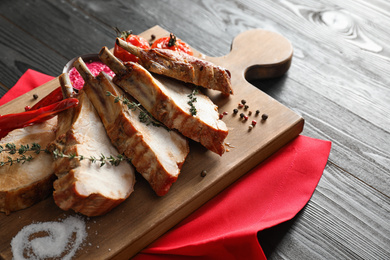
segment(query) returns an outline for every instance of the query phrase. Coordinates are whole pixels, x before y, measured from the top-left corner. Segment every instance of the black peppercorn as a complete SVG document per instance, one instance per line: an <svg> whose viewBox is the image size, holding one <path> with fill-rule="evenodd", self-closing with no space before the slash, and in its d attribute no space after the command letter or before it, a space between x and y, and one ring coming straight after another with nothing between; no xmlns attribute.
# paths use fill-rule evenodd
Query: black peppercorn
<svg viewBox="0 0 390 260"><path fill-rule="evenodd" d="M242 99L244 100L241 100L241 102L244 106L246 104L246 100Z"/></svg>
<svg viewBox="0 0 390 260"><path fill-rule="evenodd" d="M36 99L38 99L38 95L37 94L33 94L33 98Z"/></svg>
<svg viewBox="0 0 390 260"><path fill-rule="evenodd" d="M245 117L245 114L244 113L240 113L240 117L243 118Z"/></svg>
<svg viewBox="0 0 390 260"><path fill-rule="evenodd" d="M255 114L256 113L257 116L260 112L260 110L256 110Z"/></svg>
<svg viewBox="0 0 390 260"><path fill-rule="evenodd" d="M268 116L267 114L263 114L262 116L262 120L267 120Z"/></svg>
<svg viewBox="0 0 390 260"><path fill-rule="evenodd" d="M236 114L238 113L238 109L233 109L233 113Z"/></svg>

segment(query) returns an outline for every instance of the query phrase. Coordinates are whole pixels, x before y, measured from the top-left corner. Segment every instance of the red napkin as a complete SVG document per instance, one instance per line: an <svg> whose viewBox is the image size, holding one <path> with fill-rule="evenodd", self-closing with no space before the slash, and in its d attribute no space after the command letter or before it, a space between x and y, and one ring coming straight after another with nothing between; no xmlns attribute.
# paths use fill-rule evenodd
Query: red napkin
<svg viewBox="0 0 390 260"><path fill-rule="evenodd" d="M10 89L0 100L0 106L27 92L53 79L54 77L29 69L22 75L22 76L15 85L15 86Z"/></svg>
<svg viewBox="0 0 390 260"><path fill-rule="evenodd" d="M300 135L254 169L242 177L235 183L181 222L136 256L135 260L155 259L266 259L257 239L257 232L291 219L307 204L320 179L328 158L331 147L331 142L312 138ZM4 103L54 78L29 69L11 90L0 100L0 104Z"/></svg>
<svg viewBox="0 0 390 260"><path fill-rule="evenodd" d="M272 156L241 178L233 185L218 195L180 223L173 229L161 237L135 257L136 260L153 259L185 259L192 255L191 259L266 259L257 239L257 232L291 219L307 204L320 179L330 153L331 143L301 135L285 146Z"/></svg>

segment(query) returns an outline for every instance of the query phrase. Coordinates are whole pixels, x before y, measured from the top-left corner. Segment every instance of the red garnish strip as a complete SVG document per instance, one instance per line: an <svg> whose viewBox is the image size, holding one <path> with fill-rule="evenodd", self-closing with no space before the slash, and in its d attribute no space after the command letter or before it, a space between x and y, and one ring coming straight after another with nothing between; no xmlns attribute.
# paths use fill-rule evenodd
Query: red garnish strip
<svg viewBox="0 0 390 260"><path fill-rule="evenodd" d="M55 89L45 97L41 99L41 100L28 110L34 110L50 105L59 101L63 100L63 96L62 92L61 87L59 87Z"/></svg>
<svg viewBox="0 0 390 260"><path fill-rule="evenodd" d="M40 109L31 110L19 113L9 114L0 116L0 138L2 138L8 134L12 130L25 127L31 125L35 123L40 123L50 119L56 115L60 112L73 107L77 106L79 102L77 98L68 98L47 106L39 108Z"/></svg>

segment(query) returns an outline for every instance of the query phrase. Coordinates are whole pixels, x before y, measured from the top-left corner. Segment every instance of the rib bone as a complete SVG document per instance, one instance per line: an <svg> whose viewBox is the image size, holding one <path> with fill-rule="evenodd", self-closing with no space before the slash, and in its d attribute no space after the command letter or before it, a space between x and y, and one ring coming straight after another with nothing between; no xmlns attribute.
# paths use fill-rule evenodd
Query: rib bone
<svg viewBox="0 0 390 260"><path fill-rule="evenodd" d="M116 43L121 47L137 57L139 57L141 65L145 67L149 71L203 87L220 91L225 94L233 94L230 72L227 70L210 62L200 59L182 52L156 48L146 50L133 45L117 37Z"/></svg>
<svg viewBox="0 0 390 260"><path fill-rule="evenodd" d="M99 163L92 163L87 159L82 160L66 158L59 158L54 161L55 171L58 178L54 183L54 189L53 196L56 204L64 210L72 209L85 215L90 216L95 216L105 214L127 198L133 191L135 180L135 174L134 170L130 164L126 162L121 162L117 167L108 163L102 167ZM56 134L56 141L52 143L49 147L52 151L56 150L61 153L68 155L71 154L88 158L92 156L98 158L102 154L107 157L118 155L118 151L111 143L107 135L103 125L95 109L83 89L76 95L73 91L70 83L67 74L63 74L59 77L63 92L65 97L75 96L79 99L79 104L76 108L69 109L58 115L58 128Z"/></svg>
<svg viewBox="0 0 390 260"><path fill-rule="evenodd" d="M199 92L193 96L197 99L193 103L197 113L194 115L190 112L191 107L188 103L190 99L188 97L193 91L193 89L178 81L166 78L164 78L164 84L160 80L153 76L139 64L130 62L125 65L120 62L105 46L99 53L99 58L117 74L112 81L119 86L140 102L144 108L150 112L155 118L163 123L168 127L172 129L176 129L185 136L195 141L199 142L208 149L220 155L225 152L224 140L229 132L224 122L220 120L217 106L206 96Z"/></svg>
<svg viewBox="0 0 390 260"><path fill-rule="evenodd" d="M161 196L166 194L172 185L177 179L185 159L189 152L189 147L187 139L175 131L169 131L163 127L160 127L140 122L139 117L140 112L136 109L130 110L120 101L115 103L113 97L107 95L107 91L116 96L122 96L123 92L116 86L112 82L109 76L102 72L95 78L90 72L81 59L77 59L74 65L84 79L86 83L83 88L99 113L107 133L113 144L119 151L130 158L137 171L141 173L145 179L149 182L154 191Z"/></svg>

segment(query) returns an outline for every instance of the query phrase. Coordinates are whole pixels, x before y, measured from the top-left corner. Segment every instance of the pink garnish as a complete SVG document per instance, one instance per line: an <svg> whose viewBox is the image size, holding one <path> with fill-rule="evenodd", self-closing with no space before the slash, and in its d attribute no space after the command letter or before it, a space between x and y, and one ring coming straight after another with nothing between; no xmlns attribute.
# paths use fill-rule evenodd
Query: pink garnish
<svg viewBox="0 0 390 260"><path fill-rule="evenodd" d="M86 63L86 65L93 75L96 76L102 71L103 71L109 75L109 76L114 77L115 73L107 66L103 63L99 61L96 61L92 62ZM77 70L74 67L70 70L69 75L70 81L72 82L72 86L76 89L82 89L84 84L84 81Z"/></svg>

